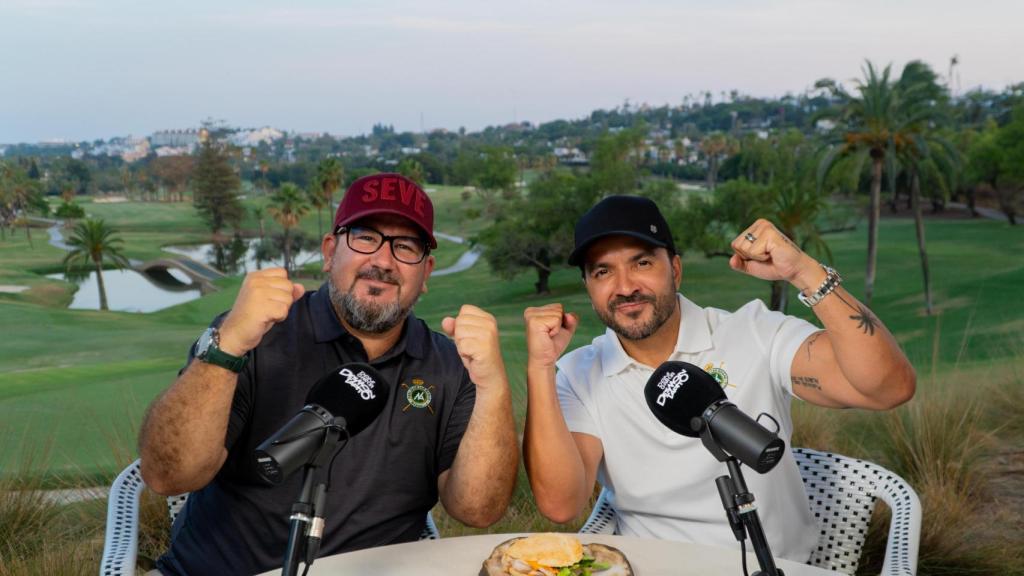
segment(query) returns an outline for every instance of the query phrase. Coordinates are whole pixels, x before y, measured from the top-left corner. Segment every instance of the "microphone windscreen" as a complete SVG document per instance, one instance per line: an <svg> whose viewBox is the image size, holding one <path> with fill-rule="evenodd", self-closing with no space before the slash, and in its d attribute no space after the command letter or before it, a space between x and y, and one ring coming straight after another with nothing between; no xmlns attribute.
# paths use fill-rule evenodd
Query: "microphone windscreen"
<svg viewBox="0 0 1024 576"><path fill-rule="evenodd" d="M708 373L696 366L685 362L667 361L656 369L645 386L644 393L649 408L660 422L677 433L691 437L699 437L698 433L691 428L691 420L695 417L700 417L705 409L715 402L727 398L719 383Z"/></svg>
<svg viewBox="0 0 1024 576"><path fill-rule="evenodd" d="M344 417L349 436L354 436L370 425L386 406L389 394L389 387L380 373L369 365L360 363L349 363L339 367L319 380L310 391L306 400L307 404L316 404L328 411L333 417Z"/></svg>

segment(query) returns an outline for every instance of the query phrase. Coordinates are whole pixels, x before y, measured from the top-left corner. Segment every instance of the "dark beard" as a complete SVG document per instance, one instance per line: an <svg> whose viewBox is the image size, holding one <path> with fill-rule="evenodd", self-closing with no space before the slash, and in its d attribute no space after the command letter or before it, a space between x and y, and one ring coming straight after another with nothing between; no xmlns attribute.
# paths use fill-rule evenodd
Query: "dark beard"
<svg viewBox="0 0 1024 576"><path fill-rule="evenodd" d="M398 284L398 279L376 267L358 274L349 291L345 292L338 290L332 279L328 277L328 285L331 302L338 316L354 329L367 333L378 334L386 332L403 322L410 312L418 299L418 295L408 307L402 307L399 300L383 304L365 303L357 299L354 294L354 284L357 279L369 279ZM379 294L379 290L371 289L371 295ZM401 293L399 288L399 298Z"/></svg>
<svg viewBox="0 0 1024 576"><path fill-rule="evenodd" d="M675 309L677 299L674 290L662 295L645 295L637 292L627 297L618 296L611 301L607 312L595 307L595 311L603 323L623 338L633 341L642 340L651 336L671 317ZM650 320L638 326L625 327L616 321L614 315L614 308L622 303L647 302L654 304L653 314Z"/></svg>

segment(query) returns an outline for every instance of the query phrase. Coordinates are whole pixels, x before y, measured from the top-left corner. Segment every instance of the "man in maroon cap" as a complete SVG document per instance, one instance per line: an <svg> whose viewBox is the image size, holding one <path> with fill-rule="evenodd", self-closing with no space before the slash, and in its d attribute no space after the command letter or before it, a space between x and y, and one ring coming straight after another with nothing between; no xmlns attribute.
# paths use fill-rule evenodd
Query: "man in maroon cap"
<svg viewBox="0 0 1024 576"><path fill-rule="evenodd" d="M172 530L172 547L156 564L163 574L259 573L279 566L287 543L290 508L300 490L300 473L272 488L259 482L252 452L300 410L312 385L335 367L350 362L367 362L382 374L390 391L384 412L365 430L351 438L332 464L321 556L416 539L423 530L427 512L440 500L449 514L467 524L482 527L492 524L504 514L514 485L518 456L508 383L493 315L469 304L441 323L449 338L431 330L411 312L434 267L433 205L419 186L398 174L377 174L354 181L339 206L333 231L322 238L323 270L329 277L317 292L307 293L280 268L248 273L231 310L216 319L190 350L189 361L173 385L153 403L143 423L140 439L143 479L159 494L193 492Z"/></svg>

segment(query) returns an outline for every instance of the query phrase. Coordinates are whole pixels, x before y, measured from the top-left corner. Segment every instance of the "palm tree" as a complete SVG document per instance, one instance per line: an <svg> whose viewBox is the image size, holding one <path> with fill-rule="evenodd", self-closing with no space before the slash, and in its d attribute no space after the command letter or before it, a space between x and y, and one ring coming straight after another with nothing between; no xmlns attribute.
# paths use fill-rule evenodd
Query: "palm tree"
<svg viewBox="0 0 1024 576"><path fill-rule="evenodd" d="M908 124L909 142L902 150L899 159L905 165L910 181L910 195L922 273L926 314L932 314L932 297L923 216L921 209L921 180L926 177L935 187L948 191L955 187L955 175L958 169L959 155L954 145L937 134L935 127L940 120L945 120L941 112L947 97L946 91L937 83L937 76L928 65L918 61L907 63L898 84L902 95L900 112L903 117L915 119L915 124Z"/></svg>
<svg viewBox="0 0 1024 576"><path fill-rule="evenodd" d="M87 265L91 262L95 268L100 297L100 310L109 310L102 273L102 265L105 258L116 268L128 268L130 264L127 259L121 252L123 241L112 227L106 225L102 219L86 219L78 223L68 240L71 250L64 258L64 267L69 270L74 264L83 264Z"/></svg>
<svg viewBox="0 0 1024 576"><path fill-rule="evenodd" d="M31 179L24 170L12 165L0 164L0 217L5 221L10 219L12 227L16 225L16 217L20 216L21 221L24 226L29 247L33 247L31 232L30 212L49 212L49 207L42 195L38 181Z"/></svg>
<svg viewBox="0 0 1024 576"><path fill-rule="evenodd" d="M260 160L258 164L258 171L260 175L260 178L258 183L258 187L262 195L266 195L267 181L267 174L270 168L269 163L265 160Z"/></svg>
<svg viewBox="0 0 1024 576"><path fill-rule="evenodd" d="M819 258L831 263L833 259L831 251L824 239L821 223L828 210L828 203L813 179L818 157L813 145L797 130L789 130L768 141L748 142L749 161L754 164L753 172L765 180L769 193L764 199L764 205L749 206L776 224L779 230L806 252L815 254ZM770 308L785 313L788 305L789 283L775 280L772 284ZM742 222L744 228L750 222Z"/></svg>
<svg viewBox="0 0 1024 576"><path fill-rule="evenodd" d="M328 204L330 199L325 197L321 189L318 185L314 184L307 192L308 203L317 210L318 228L318 238L323 238L322 211Z"/></svg>
<svg viewBox="0 0 1024 576"><path fill-rule="evenodd" d="M130 198L134 195L135 176L128 165L123 165L119 173L119 176L126 195Z"/></svg>
<svg viewBox="0 0 1024 576"><path fill-rule="evenodd" d="M718 172L721 160L726 156L735 152L737 147L734 141L721 132L715 132L703 138L700 144L700 149L704 154L707 161L707 175L706 182L708 190L714 190L716 186Z"/></svg>
<svg viewBox="0 0 1024 576"><path fill-rule="evenodd" d="M812 252L830 262L833 258L829 247L823 238L818 223L819 216L828 210L825 200L812 183L795 179L781 181L772 186L775 190L774 204L768 214L777 225L779 230L806 252ZM772 284L771 309L785 313L788 305L789 283L775 280Z"/></svg>
<svg viewBox="0 0 1024 576"><path fill-rule="evenodd" d="M344 180L344 168L341 162L338 158L331 157L323 160L318 164L316 181L322 195L326 200L326 205L329 210L333 211L333 196L341 187Z"/></svg>
<svg viewBox="0 0 1024 576"><path fill-rule="evenodd" d="M0 163L0 240L6 240L6 227L10 224L13 228L15 216L17 212L17 202L11 182L14 174L13 168L5 163ZM12 237L14 232L12 228Z"/></svg>
<svg viewBox="0 0 1024 576"><path fill-rule="evenodd" d="M259 230L259 237L262 242L266 234L265 233L264 222L265 210L264 206L260 205L256 205L250 208L253 215L253 217L257 219Z"/></svg>
<svg viewBox="0 0 1024 576"><path fill-rule="evenodd" d="M820 187L828 173L841 157L853 156L858 169L868 157L871 161L871 178L867 269L865 279L865 304L869 306L873 295L877 262L878 228L880 218L881 188L884 166L888 173L890 190L895 190L895 160L936 114L935 108L920 105L930 90L920 82L918 66L925 66L918 61L906 65L910 71L905 82L890 79L891 66L886 66L881 74L869 60L864 69L864 79L857 81L856 95L849 93L834 81L827 79L818 81L815 87L827 89L838 102L838 106L825 111L817 117L836 120L838 124L829 143L832 147L819 164L818 181Z"/></svg>
<svg viewBox="0 0 1024 576"><path fill-rule="evenodd" d="M272 197L267 209L270 214L282 227L284 231L284 266L286 270L291 270L291 242L290 231L299 224L301 218L308 214L310 207L306 196L299 187L292 183L284 183L278 191Z"/></svg>

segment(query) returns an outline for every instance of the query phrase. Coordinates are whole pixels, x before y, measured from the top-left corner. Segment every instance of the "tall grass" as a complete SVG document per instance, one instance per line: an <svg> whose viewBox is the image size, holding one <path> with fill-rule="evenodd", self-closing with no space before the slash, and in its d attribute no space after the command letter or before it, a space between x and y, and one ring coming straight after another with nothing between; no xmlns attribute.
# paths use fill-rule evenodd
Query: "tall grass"
<svg viewBox="0 0 1024 576"><path fill-rule="evenodd" d="M923 506L919 562L920 572L932 574L1003 574L1020 560L1020 549L1007 548L1008 535L999 526L1001 520L1011 520L1012 512L987 509L982 503L989 501L992 472L993 431L982 428L982 407L968 394L942 391L886 416L885 427L891 442L883 447L885 460L891 469L909 481L918 493Z"/></svg>
<svg viewBox="0 0 1024 576"><path fill-rule="evenodd" d="M924 506L918 574L1024 575L1024 353L1005 363L963 364L948 371L933 370L919 381L918 394L909 404L887 413L828 410L794 401L794 444L874 461L899 474L914 486ZM75 575L95 573L102 549L106 507L105 498L63 505L46 496L45 490L80 484L80 476L71 472L67 483L37 470L54 465L46 450L25 453L16 473L0 475L0 576L19 574ZM578 530L587 514L566 525L553 524L538 513L522 468L511 505L502 520L486 530L467 528L447 515L439 505L433 513L443 537L488 533ZM169 524L165 498L148 491L143 494L140 513L139 567L147 570L169 545ZM866 542L859 574L879 573L886 546L888 511L879 505ZM129 432L103 434L120 469L135 459L134 424ZM525 396L516 394L516 412L521 418ZM136 407L125 404L125 413L137 414ZM112 475L102 479L109 486Z"/></svg>
<svg viewBox="0 0 1024 576"><path fill-rule="evenodd" d="M79 514L81 507L65 505L52 496L52 492L43 489L55 486L53 477L48 478L33 472L50 460L50 449L27 451L21 455L15 473L0 477L0 576L17 575L75 575L95 572L95 561L102 547L102 540L96 543L96 535L102 528L102 522L97 522L95 513Z"/></svg>
<svg viewBox="0 0 1024 576"><path fill-rule="evenodd" d="M57 512L60 507L45 497L41 489L43 480L39 475L24 472L33 470L40 464L44 465L48 459L49 449L38 452L24 449L17 461L18 473L6 476L0 476L0 566L7 564L11 559L34 554L42 545L44 541L33 536L44 534L49 527L51 519Z"/></svg>
<svg viewBox="0 0 1024 576"><path fill-rule="evenodd" d="M1024 440L1024 381L1021 377L1024 355L1002 365L972 365L967 362L945 373L935 369L919 381L917 396L907 405L886 413L828 411L798 403L794 408L795 433L792 444L833 451L879 463L907 480L918 494L923 507L918 574L950 575L957 574L993 575L1024 574ZM881 568L886 546L889 512L882 504L876 509L858 573L877 574Z"/></svg>
<svg viewBox="0 0 1024 576"><path fill-rule="evenodd" d="M827 450L875 461L906 479L916 490L924 506L918 574L1024 575L1024 426L1024 354L1005 365L982 367L966 364L942 376L937 372L921 380L917 397L905 406L887 413L827 410L797 402L794 406L795 430L792 445ZM46 497L43 489L60 486L36 473L8 474L0 485L0 576L27 574L67 576L95 573L102 548L106 502L104 498L64 506ZM508 512L497 524L485 530L467 528L447 515L439 505L433 514L443 536L534 531L577 531L586 514L568 525L557 525L540 516L536 508L523 470ZM139 568L150 569L155 559L168 547L170 529L165 498L145 491L140 512ZM861 561L860 574L878 574L884 556L889 517L884 505L877 508ZM111 434L106 437L121 467L134 458L133 437ZM20 470L38 470L43 453L26 454Z"/></svg>

